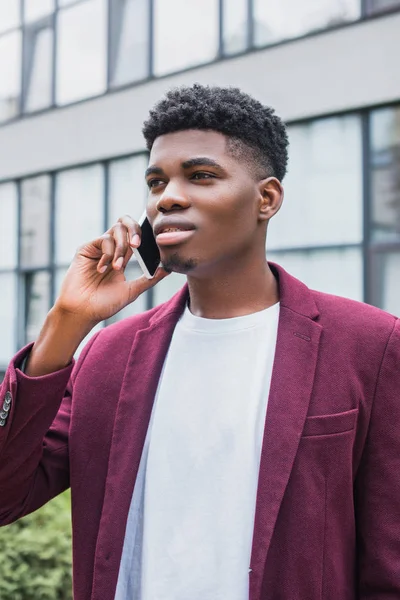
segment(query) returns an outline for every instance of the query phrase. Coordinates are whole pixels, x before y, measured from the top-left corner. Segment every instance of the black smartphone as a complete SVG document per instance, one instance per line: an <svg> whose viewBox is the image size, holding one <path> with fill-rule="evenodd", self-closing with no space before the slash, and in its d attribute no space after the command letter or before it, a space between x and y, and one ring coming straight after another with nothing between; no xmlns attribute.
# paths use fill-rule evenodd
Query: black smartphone
<svg viewBox="0 0 400 600"><path fill-rule="evenodd" d="M137 248L133 250L135 256L145 276L149 279L153 278L156 271L160 263L160 253L157 245L155 239L152 228L148 220L145 211L138 222L141 227L142 232L141 241L141 245Z"/></svg>

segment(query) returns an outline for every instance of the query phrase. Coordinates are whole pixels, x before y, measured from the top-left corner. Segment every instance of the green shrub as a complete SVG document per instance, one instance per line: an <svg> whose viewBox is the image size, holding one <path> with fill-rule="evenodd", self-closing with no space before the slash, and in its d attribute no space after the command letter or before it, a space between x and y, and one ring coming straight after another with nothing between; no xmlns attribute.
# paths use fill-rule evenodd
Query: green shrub
<svg viewBox="0 0 400 600"><path fill-rule="evenodd" d="M66 492L53 500L36 512L8 526L0 528L0 600L72 600L71 553L71 538L70 493Z"/></svg>

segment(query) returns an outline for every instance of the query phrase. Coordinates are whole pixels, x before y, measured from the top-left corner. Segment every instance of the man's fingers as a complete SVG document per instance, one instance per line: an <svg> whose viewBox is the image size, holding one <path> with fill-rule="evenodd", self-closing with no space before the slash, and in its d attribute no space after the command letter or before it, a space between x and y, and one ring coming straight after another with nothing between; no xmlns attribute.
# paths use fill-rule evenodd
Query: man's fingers
<svg viewBox="0 0 400 600"><path fill-rule="evenodd" d="M107 269L107 268L111 263L113 259L115 251L115 243L114 238L111 234L107 233L100 237L101 247L100 245L101 253L101 257L98 263L97 268L98 273L104 273Z"/></svg>
<svg viewBox="0 0 400 600"><path fill-rule="evenodd" d="M118 223L121 223L126 229L128 233L128 240L130 245L135 248L140 245L141 237L141 229L138 223L128 215L124 215L118 219Z"/></svg>

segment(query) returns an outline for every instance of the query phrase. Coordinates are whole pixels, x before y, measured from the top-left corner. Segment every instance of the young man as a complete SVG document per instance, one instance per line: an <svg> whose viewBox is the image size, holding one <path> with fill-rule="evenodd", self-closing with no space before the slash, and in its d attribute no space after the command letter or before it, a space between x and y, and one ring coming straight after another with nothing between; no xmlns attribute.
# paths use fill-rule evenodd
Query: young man
<svg viewBox="0 0 400 600"><path fill-rule="evenodd" d="M125 282L124 269L140 239L140 227L126 215L102 237L79 248L36 343L21 350L12 361L1 388L0 455L0 519L4 525L38 508L70 485L72 489L74 600L386 600L400 596L400 324L395 317L369 306L311 290L265 258L266 225L281 206L287 158L287 138L284 126L273 111L236 89L194 87L172 90L151 112L143 131L151 154L146 176L149 189L147 212L159 245L163 267L152 281ZM74 366L72 358L78 345L95 324L111 316L171 271L187 274L187 286L165 304L102 330L93 337Z"/></svg>

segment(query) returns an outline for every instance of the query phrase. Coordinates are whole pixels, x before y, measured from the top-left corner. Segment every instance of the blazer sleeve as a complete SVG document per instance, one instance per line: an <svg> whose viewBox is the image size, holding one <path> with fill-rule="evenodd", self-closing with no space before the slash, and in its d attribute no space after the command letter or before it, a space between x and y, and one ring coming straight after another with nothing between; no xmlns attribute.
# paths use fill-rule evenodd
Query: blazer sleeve
<svg viewBox="0 0 400 600"><path fill-rule="evenodd" d="M69 431L74 381L90 348L98 334L95 334L83 350L77 363L73 362L62 370L41 377L29 377L18 368L31 350L32 344L21 350L11 361L0 388L0 526L8 524L32 512L69 487Z"/></svg>
<svg viewBox="0 0 400 600"><path fill-rule="evenodd" d="M355 512L357 528L358 596L359 600L390 600L400 597L400 321L396 320L393 330L388 341L379 372L371 413L368 435L356 480L355 497Z"/></svg>

